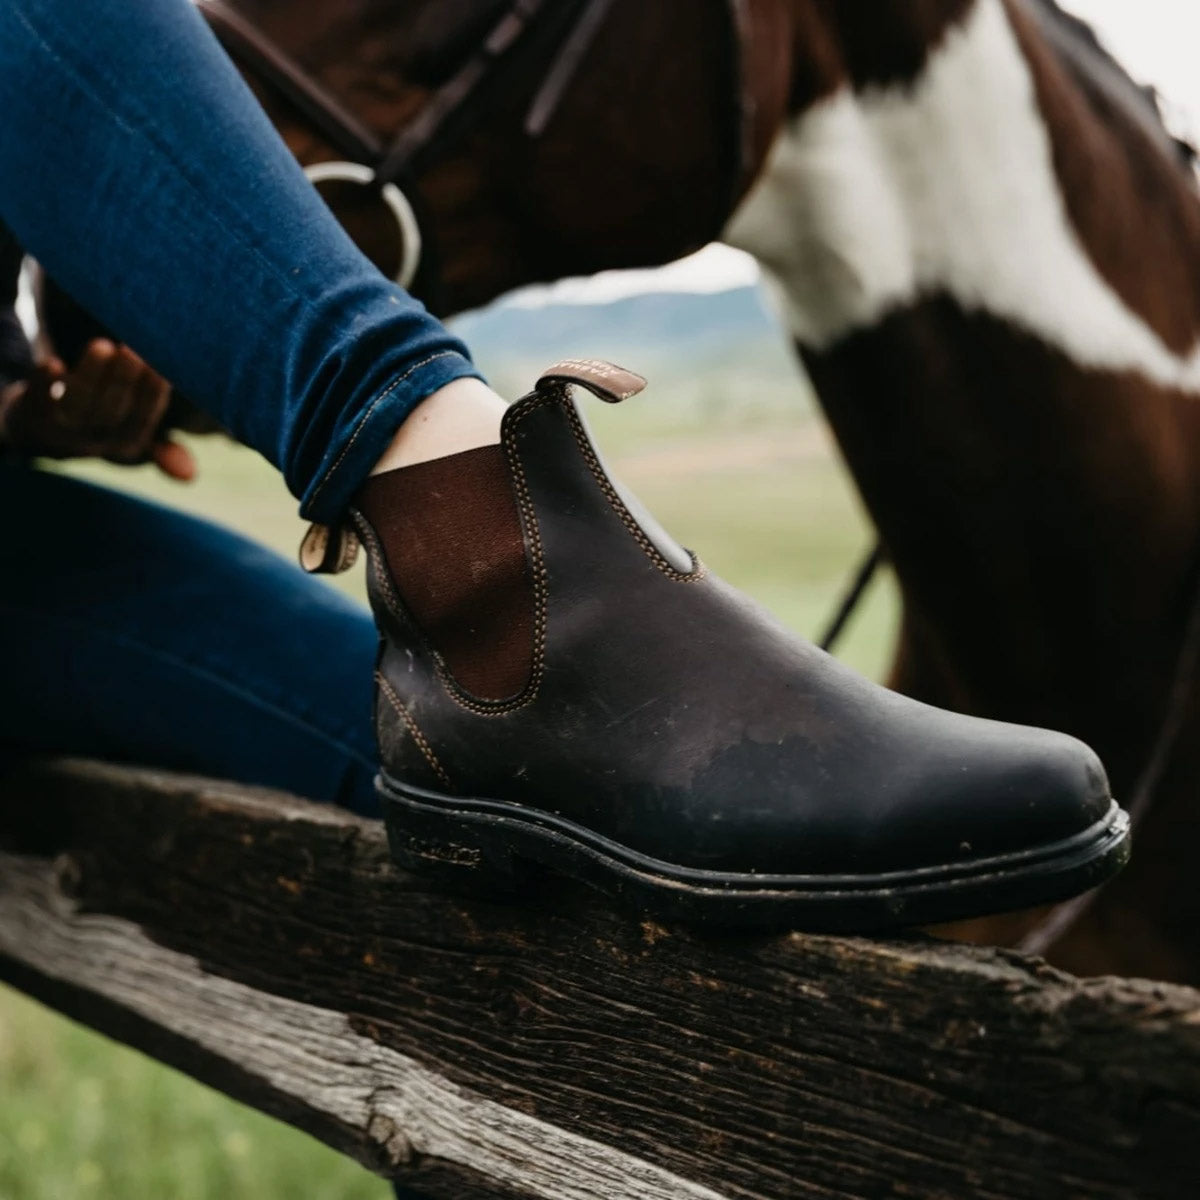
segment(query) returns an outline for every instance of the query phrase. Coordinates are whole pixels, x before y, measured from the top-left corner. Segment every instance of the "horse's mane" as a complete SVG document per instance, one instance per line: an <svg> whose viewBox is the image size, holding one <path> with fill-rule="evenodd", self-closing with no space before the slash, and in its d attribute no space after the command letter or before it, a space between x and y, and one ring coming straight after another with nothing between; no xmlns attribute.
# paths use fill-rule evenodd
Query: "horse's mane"
<svg viewBox="0 0 1200 1200"><path fill-rule="evenodd" d="M1161 133L1171 144L1177 154L1189 168L1194 166L1200 158L1200 150L1189 141L1180 137L1169 128L1164 111L1161 93L1153 86L1138 83L1121 63L1106 47L1093 25L1063 7L1059 0L1029 0L1042 13L1048 22L1055 26L1104 69L1107 76L1122 89L1131 104L1145 116L1150 118Z"/></svg>

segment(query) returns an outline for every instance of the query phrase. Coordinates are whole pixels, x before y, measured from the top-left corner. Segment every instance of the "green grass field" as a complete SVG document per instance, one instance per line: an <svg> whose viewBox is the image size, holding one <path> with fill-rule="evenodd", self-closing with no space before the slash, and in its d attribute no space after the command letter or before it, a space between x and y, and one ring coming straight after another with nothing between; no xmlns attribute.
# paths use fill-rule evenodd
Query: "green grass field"
<svg viewBox="0 0 1200 1200"><path fill-rule="evenodd" d="M0 1200L286 1200L385 1200L391 1190L366 1172L301 1135L0 989ZM676 380L657 401L653 392L616 410L591 411L599 437L617 471L673 533L728 579L751 593L800 633L815 635L871 535L819 421L791 396L769 405L689 404L687 380ZM200 447L202 480L186 489L157 478L147 469L128 471L85 463L76 473L175 504L228 523L292 556L303 529L277 477L256 455L218 440ZM883 672L893 633L897 603L889 580L874 588L840 655L871 675ZM361 577L338 581L361 594Z"/></svg>

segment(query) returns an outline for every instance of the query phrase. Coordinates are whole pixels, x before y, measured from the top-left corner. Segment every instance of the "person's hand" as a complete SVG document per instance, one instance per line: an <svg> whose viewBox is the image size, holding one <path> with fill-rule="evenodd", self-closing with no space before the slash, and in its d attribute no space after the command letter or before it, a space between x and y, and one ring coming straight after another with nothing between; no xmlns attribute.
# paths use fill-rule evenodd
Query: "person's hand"
<svg viewBox="0 0 1200 1200"><path fill-rule="evenodd" d="M97 457L128 466L152 460L167 476L184 482L193 479L196 469L194 458L186 447L170 439L163 425L171 399L171 386L129 349L99 338L91 343L74 369L69 372L61 361L53 357L40 364L28 378L0 392L0 432L15 449L34 455L58 458Z"/></svg>

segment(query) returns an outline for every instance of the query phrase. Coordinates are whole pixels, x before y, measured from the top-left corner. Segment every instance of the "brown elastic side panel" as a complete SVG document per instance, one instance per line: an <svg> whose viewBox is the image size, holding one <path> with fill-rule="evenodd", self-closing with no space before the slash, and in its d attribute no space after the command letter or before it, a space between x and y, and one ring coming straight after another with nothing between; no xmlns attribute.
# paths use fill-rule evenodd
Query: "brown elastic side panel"
<svg viewBox="0 0 1200 1200"><path fill-rule="evenodd" d="M378 536L397 592L462 689L484 700L502 700L518 694L529 680L533 667L535 594L519 516L502 447L488 446L370 477L357 497L357 506Z"/></svg>

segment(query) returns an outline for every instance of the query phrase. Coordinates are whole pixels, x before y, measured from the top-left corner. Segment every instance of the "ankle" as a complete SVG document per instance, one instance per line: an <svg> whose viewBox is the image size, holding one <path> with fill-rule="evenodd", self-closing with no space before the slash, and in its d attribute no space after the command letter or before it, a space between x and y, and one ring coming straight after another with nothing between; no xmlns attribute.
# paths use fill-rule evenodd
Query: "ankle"
<svg viewBox="0 0 1200 1200"><path fill-rule="evenodd" d="M499 444L502 418L507 406L504 400L481 381L473 378L462 378L452 382L426 398L403 423L392 442L371 472L372 476L485 446Z"/></svg>

